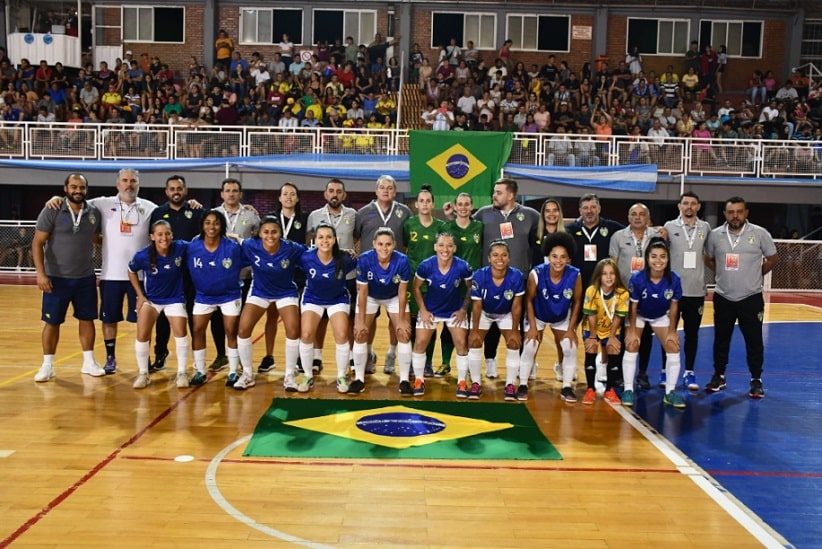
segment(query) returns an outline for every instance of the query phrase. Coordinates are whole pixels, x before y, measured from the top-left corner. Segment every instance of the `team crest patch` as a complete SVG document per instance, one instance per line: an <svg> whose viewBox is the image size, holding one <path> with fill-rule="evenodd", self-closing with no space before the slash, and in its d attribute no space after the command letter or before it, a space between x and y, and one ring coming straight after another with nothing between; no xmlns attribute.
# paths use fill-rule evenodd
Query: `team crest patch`
<svg viewBox="0 0 822 549"><path fill-rule="evenodd" d="M473 280L472 283L472 290L477 290L479 289L478 282L475 280Z"/></svg>
<svg viewBox="0 0 822 549"><path fill-rule="evenodd" d="M505 290L503 294L504 298L508 301L510 301L512 300L514 296L514 292L511 290Z"/></svg>
<svg viewBox="0 0 822 549"><path fill-rule="evenodd" d="M459 287L460 280L458 279L454 281L454 287L457 288Z"/></svg>
<svg viewBox="0 0 822 549"><path fill-rule="evenodd" d="M669 290L665 290L663 294L665 299L670 301L673 296L673 290L667 289Z"/></svg>
<svg viewBox="0 0 822 549"><path fill-rule="evenodd" d="M609 232L607 227L601 227L599 231L602 237L607 237L607 236Z"/></svg>
<svg viewBox="0 0 822 549"><path fill-rule="evenodd" d="M748 239L748 243L753 245L754 243L755 245L756 240L754 236L750 236Z"/></svg>
<svg viewBox="0 0 822 549"><path fill-rule="evenodd" d="M231 259L232 258L226 258L222 260L222 266L226 269L230 269L233 263Z"/></svg>
<svg viewBox="0 0 822 549"><path fill-rule="evenodd" d="M145 213L145 209L143 208L138 208L138 212L140 215L144 215Z"/></svg>
<svg viewBox="0 0 822 549"><path fill-rule="evenodd" d="M89 217L89 219L90 223L94 224L96 223L96 219L93 215Z"/></svg>
<svg viewBox="0 0 822 549"><path fill-rule="evenodd" d="M764 317L764 311L760 311L759 313L758 311L757 317L759 322L762 322Z"/></svg>
<svg viewBox="0 0 822 549"><path fill-rule="evenodd" d="M705 236L703 232L700 231L698 234L698 238L701 240L704 240Z"/></svg>
<svg viewBox="0 0 822 549"><path fill-rule="evenodd" d="M401 281L401 277L397 274L392 277L392 283L397 284L399 284Z"/></svg>
<svg viewBox="0 0 822 549"><path fill-rule="evenodd" d="M302 226L300 222L298 221L294 223L294 228L298 230L301 229Z"/></svg>
<svg viewBox="0 0 822 549"><path fill-rule="evenodd" d="M516 219L521 222L524 221L525 217L523 213L521 212L516 215Z"/></svg>
<svg viewBox="0 0 822 549"><path fill-rule="evenodd" d="M193 217L193 213L189 210L188 210L184 212L184 216L189 219L190 219Z"/></svg>
<svg viewBox="0 0 822 549"><path fill-rule="evenodd" d="M288 259L285 259L280 262L280 266L282 269L286 269L288 268L290 263Z"/></svg>
<svg viewBox="0 0 822 549"><path fill-rule="evenodd" d="M566 299L568 299L572 298L573 294L573 289L569 288L565 288L562 293L563 293L563 297Z"/></svg>
<svg viewBox="0 0 822 549"><path fill-rule="evenodd" d="M181 266L182 262L182 258L178 256L179 257L175 257L174 262L175 266L179 268Z"/></svg>
<svg viewBox="0 0 822 549"><path fill-rule="evenodd" d="M480 240L480 235L478 234L474 234L473 237L475 243L478 244L479 244Z"/></svg>

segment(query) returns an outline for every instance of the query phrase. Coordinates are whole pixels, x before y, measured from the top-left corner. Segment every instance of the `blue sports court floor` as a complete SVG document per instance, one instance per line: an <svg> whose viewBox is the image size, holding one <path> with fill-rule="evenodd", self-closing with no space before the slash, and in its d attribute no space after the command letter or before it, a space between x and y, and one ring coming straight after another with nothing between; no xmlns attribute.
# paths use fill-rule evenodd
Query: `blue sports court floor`
<svg viewBox="0 0 822 549"><path fill-rule="evenodd" d="M752 511L796 547L819 547L822 543L822 328L822 324L811 322L787 322L765 324L765 372L762 376L767 398L753 401L747 395L750 378L745 361L744 341L737 326L733 339L727 374L728 389L710 396L702 388L698 393L687 396L688 407L682 412L662 405L662 389L656 387L639 395L635 408L636 413L671 442ZM701 329L696 372L701 388L709 380L712 373L713 327ZM649 368L652 382L658 380L660 360L656 343Z"/></svg>

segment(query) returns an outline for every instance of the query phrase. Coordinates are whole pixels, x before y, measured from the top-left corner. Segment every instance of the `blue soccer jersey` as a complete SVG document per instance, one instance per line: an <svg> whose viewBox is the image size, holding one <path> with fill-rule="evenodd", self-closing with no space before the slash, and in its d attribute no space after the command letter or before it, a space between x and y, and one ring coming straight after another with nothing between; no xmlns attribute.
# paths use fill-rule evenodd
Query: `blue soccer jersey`
<svg viewBox="0 0 822 549"><path fill-rule="evenodd" d="M398 296L398 288L401 282L410 282L411 276L410 264L406 255L398 251L394 250L390 259L388 267L384 269L379 262L378 256L375 250L370 250L359 256L357 264L357 284L368 285L368 297L379 300L389 299Z"/></svg>
<svg viewBox="0 0 822 549"><path fill-rule="evenodd" d="M473 278L471 292L471 300L481 301L483 311L489 314L496 315L511 313L514 296L522 296L525 292L525 280L521 271L509 266L500 286L494 282L491 267L487 266L475 271Z"/></svg>
<svg viewBox="0 0 822 549"><path fill-rule="evenodd" d="M534 299L534 308L536 319L548 324L559 322L567 318L570 310L572 309L575 286L580 275L579 269L567 264L559 283L553 283L550 274L551 264L545 263L533 268L529 277L536 275L537 287Z"/></svg>
<svg viewBox="0 0 822 549"><path fill-rule="evenodd" d="M306 274L306 287L303 294L303 303L326 306L344 303L349 305L350 299L346 284L346 275L356 269L356 262L348 253L343 254L343 269L338 275L336 271L336 263L333 259L326 265L318 256L318 249L314 248L299 256L296 264Z"/></svg>
<svg viewBox="0 0 822 549"><path fill-rule="evenodd" d="M207 250L202 239L196 238L189 244L186 263L195 289L195 301L207 305L217 305L240 299L242 283L240 279L240 271L244 264L241 246L229 238L222 238L216 250L212 252Z"/></svg>
<svg viewBox="0 0 822 549"><path fill-rule="evenodd" d="M673 301L679 301L682 296L681 280L678 274L671 272L671 280L663 276L659 283L653 283L648 277L645 270L633 274L629 282L630 301L638 303L637 313L647 319L656 319L667 314Z"/></svg>
<svg viewBox="0 0 822 549"><path fill-rule="evenodd" d="M298 258L307 251L307 246L288 240L281 239L278 250L272 254L265 250L260 238L251 238L243 241L243 252L247 261L251 264L253 280L249 291L251 295L265 299L273 300L298 296L297 284L293 281Z"/></svg>
<svg viewBox="0 0 822 549"><path fill-rule="evenodd" d="M433 256L424 260L417 268L416 277L424 281L427 286L427 293L424 297L424 302L427 309L437 317L448 318L460 308L463 301L459 287L463 279L470 288L472 276L472 269L467 262L457 257L453 257L452 264L447 273L443 274L439 269L437 256Z"/></svg>
<svg viewBox="0 0 822 549"><path fill-rule="evenodd" d="M174 240L167 256L156 254L156 268L150 266L149 247L145 247L138 251L129 263L128 267L129 271L136 274L140 271L144 271L143 290L146 297L152 304L165 305L177 303L184 303L184 297L183 282L185 269L186 253L189 244L184 241Z"/></svg>

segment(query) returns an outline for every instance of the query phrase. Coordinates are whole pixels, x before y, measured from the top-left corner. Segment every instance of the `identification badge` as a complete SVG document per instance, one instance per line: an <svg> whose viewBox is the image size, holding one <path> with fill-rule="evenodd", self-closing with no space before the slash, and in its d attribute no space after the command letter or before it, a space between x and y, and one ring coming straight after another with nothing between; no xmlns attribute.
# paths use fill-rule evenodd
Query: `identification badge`
<svg viewBox="0 0 822 549"><path fill-rule="evenodd" d="M500 224L500 237L503 239L510 239L514 238L514 233L513 226L511 222L505 222Z"/></svg>
<svg viewBox="0 0 822 549"><path fill-rule="evenodd" d="M590 261L597 262L597 246L593 244L585 244L584 247L584 261Z"/></svg>
<svg viewBox="0 0 822 549"><path fill-rule="evenodd" d="M725 271L739 271L739 254L733 253L726 253L725 258Z"/></svg>
<svg viewBox="0 0 822 549"><path fill-rule="evenodd" d="M120 232L121 234L130 235L132 234L132 225L128 223L121 221L120 224Z"/></svg>
<svg viewBox="0 0 822 549"><path fill-rule="evenodd" d="M685 251L683 259L683 268L688 269L695 269L696 267L697 256L696 252L692 251Z"/></svg>
<svg viewBox="0 0 822 549"><path fill-rule="evenodd" d="M631 257L631 272L635 272L640 271L644 269L644 258L640 257Z"/></svg>

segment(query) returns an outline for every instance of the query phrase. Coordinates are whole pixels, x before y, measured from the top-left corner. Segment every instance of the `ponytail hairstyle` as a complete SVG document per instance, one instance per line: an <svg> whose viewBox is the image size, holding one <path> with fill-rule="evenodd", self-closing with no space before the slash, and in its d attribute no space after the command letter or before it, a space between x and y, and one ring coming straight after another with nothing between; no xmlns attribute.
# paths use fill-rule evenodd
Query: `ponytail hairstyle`
<svg viewBox="0 0 822 549"><path fill-rule="evenodd" d="M665 251L668 256L668 260L665 267L664 278L670 282L672 279L669 247L665 239L659 236L651 238L649 244L644 253L644 259L645 265L644 269L646 276L650 276L649 256L652 249L661 249Z"/></svg>
<svg viewBox="0 0 822 549"><path fill-rule="evenodd" d="M344 277L345 273L345 253L340 249L336 231L334 227L326 222L322 222L317 225L315 232L315 236L321 229L326 229L330 230L335 240L332 249L332 255L335 265L335 278L340 279Z"/></svg>
<svg viewBox="0 0 822 549"><path fill-rule="evenodd" d="M434 197L432 189L432 185L428 184L423 184L420 188L419 192L417 194L417 199L421 193L426 192L430 194L432 199L432 203L434 201Z"/></svg>
<svg viewBox="0 0 822 549"><path fill-rule="evenodd" d="M157 270L157 256L158 254L155 241L150 239L148 250L149 263L152 270ZM169 222L163 219L161 219L156 221L151 225L150 230L150 234L153 234L155 230L158 226L167 226L171 231L171 226Z"/></svg>

